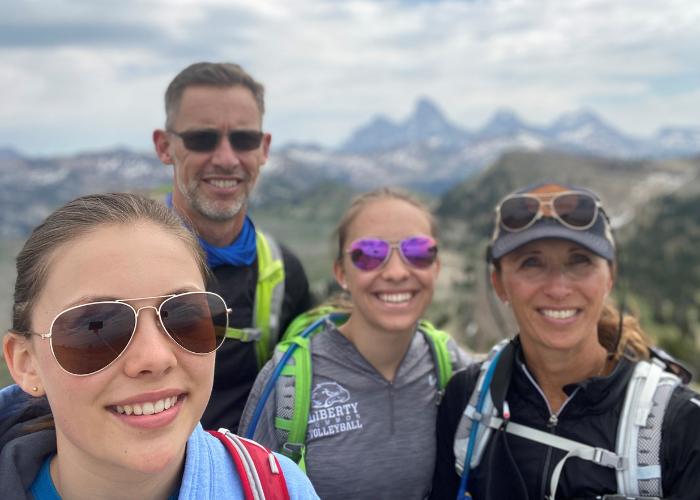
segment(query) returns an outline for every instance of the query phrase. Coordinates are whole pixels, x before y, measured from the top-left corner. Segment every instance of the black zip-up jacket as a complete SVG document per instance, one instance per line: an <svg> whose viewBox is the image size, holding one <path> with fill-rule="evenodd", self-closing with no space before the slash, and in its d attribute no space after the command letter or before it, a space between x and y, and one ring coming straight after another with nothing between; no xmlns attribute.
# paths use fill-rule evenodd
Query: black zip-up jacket
<svg viewBox="0 0 700 500"><path fill-rule="evenodd" d="M236 339L227 338L216 353L213 388L208 405L201 419L204 429L217 430L222 427L236 432L249 394L259 371L255 342L242 342ZM253 323L253 309L258 277L258 262L257 257L252 264L239 267L228 265L218 266L212 270L218 282L210 290L219 293L232 311L229 315L229 326L233 328L242 328L251 327ZM300 261L286 247L281 246L285 275L284 296L280 321L280 335L284 332L293 319L311 308L312 304L307 278Z"/></svg>
<svg viewBox="0 0 700 500"><path fill-rule="evenodd" d="M614 451L619 420L623 407L627 385L634 371L635 363L622 357L611 374L605 377L594 377L582 382L565 386L564 391L570 397L557 415L552 415L543 394L527 371L518 339L516 337L511 381L506 397L510 407L511 421L593 446ZM553 470L566 452L497 430L492 435L479 466L471 471L468 490L475 500L544 500L550 498L549 486ZM661 461L664 499L685 500L700 500L700 396L683 385L672 394L662 428ZM458 424L477 381L480 365L472 365L452 378L446 389L446 393L439 410L437 429L437 458L431 500L456 500L461 480L455 469L454 438ZM577 458L569 458L564 465L555 499L593 499L600 495L617 493L615 470Z"/></svg>

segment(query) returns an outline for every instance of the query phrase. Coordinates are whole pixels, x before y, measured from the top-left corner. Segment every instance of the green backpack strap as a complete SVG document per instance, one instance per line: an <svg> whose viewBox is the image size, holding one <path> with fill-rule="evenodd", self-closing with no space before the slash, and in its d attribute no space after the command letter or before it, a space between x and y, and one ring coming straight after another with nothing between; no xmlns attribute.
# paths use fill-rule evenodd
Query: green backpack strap
<svg viewBox="0 0 700 500"><path fill-rule="evenodd" d="M256 345L258 364L259 370L271 357L275 346L279 340L280 327L285 284L285 275L281 249L279 245L274 238L256 230L256 236L258 267L258 279L253 310L253 328L242 331L250 330L246 338L250 340L257 340ZM230 336L235 337L236 333L232 331Z"/></svg>
<svg viewBox="0 0 700 500"><path fill-rule="evenodd" d="M323 325L319 325L308 337L298 337L316 319L338 311L332 307L320 307L309 311L299 316L289 325L275 351L275 357L279 360L286 351L294 344L298 346L282 370L276 385L276 407L275 426L279 452L296 462L303 471L305 471L305 446L310 408L312 388L312 373L310 343L311 337L323 330ZM345 318L336 321L338 325L344 323Z"/></svg>
<svg viewBox="0 0 700 500"><path fill-rule="evenodd" d="M276 356L285 353L293 343L298 346L285 366L283 367L276 385L276 400L277 404L274 424L278 440L279 452L294 461L304 470L303 460L305 453L305 445L310 403L312 377L311 366L311 356L309 346L310 339L297 336L278 345Z"/></svg>
<svg viewBox="0 0 700 500"><path fill-rule="evenodd" d="M427 320L421 320L419 330L424 334L433 355L437 376L437 380L439 389L436 396L436 404L440 404L447 384L452 376L453 370L450 352L448 348L448 344L451 339L450 335L444 331L438 330Z"/></svg>
<svg viewBox="0 0 700 500"><path fill-rule="evenodd" d="M316 320L324 316L326 316L337 311L333 306L325 306L312 309L296 317L290 324L282 336L280 341L285 342L291 340L300 334ZM322 330L322 326L320 326L310 335L312 336L316 333Z"/></svg>

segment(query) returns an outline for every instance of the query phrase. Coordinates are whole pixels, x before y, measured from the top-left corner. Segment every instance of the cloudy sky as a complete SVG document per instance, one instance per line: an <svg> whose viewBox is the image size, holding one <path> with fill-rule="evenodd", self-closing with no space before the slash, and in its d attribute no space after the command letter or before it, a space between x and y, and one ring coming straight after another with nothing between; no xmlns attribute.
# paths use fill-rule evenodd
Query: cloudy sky
<svg viewBox="0 0 700 500"><path fill-rule="evenodd" d="M587 107L624 131L646 136L667 125L700 126L700 2L696 0L122 0L115 2L89 0L0 0L0 147L10 146L30 155L63 154L123 145L136 149L150 149L151 131L164 123L162 96L173 75L190 63L203 60L238 62L267 86L266 126L278 146L289 141L313 141L329 147L338 145L357 127L380 113L398 121L410 114L417 98L427 96L437 103L454 123L472 129L483 125L497 108L512 108L530 123L547 123L562 113Z"/></svg>

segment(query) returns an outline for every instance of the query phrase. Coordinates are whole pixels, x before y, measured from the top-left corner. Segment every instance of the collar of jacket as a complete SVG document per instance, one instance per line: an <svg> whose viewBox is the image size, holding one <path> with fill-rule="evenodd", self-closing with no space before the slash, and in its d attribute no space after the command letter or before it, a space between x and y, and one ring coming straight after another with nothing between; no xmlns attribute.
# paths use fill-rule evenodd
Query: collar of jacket
<svg viewBox="0 0 700 500"><path fill-rule="evenodd" d="M563 390L569 397L576 392L561 411L560 418L578 417L582 415L598 414L610 411L624 399L628 381L631 377L636 363L622 357L617 363L612 372L604 377L594 377L564 386ZM516 347L513 360L515 365L513 373L518 373L524 376L512 377L510 389L518 392L524 397L537 402L537 408L541 408L544 417L549 418L549 411L543 397L536 393L540 392L539 387L535 387L526 373L525 361L519 337L517 335L512 341Z"/></svg>

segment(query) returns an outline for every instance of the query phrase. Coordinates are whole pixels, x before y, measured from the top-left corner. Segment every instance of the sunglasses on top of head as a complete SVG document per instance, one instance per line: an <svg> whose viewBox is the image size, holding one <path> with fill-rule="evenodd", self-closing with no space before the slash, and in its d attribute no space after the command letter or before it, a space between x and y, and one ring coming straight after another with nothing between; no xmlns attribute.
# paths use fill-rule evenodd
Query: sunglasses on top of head
<svg viewBox="0 0 700 500"><path fill-rule="evenodd" d="M396 248L402 260L407 264L415 268L422 269L430 267L436 261L438 250L437 244L434 238L425 236L416 236L406 238L395 244L381 238L364 238L353 241L344 253L349 254L351 260L358 269L365 271L370 271L381 267L387 263L390 257L392 249Z"/></svg>
<svg viewBox="0 0 700 500"><path fill-rule="evenodd" d="M168 128L168 132L173 134L181 138L186 149L195 152L210 152L215 150L218 146L221 139L222 133L217 130L197 130L182 132L180 133ZM230 144L233 149L239 151L249 151L254 150L260 147L264 132L255 130L233 130L226 134Z"/></svg>
<svg viewBox="0 0 700 500"><path fill-rule="evenodd" d="M601 209L601 203L590 194L578 191L569 191L551 195L543 193L542 197L550 197L549 201L544 201L538 196L531 194L516 194L506 197L497 208L497 217L502 228L510 232L519 232L528 228L545 215L552 216L566 227L576 230L586 230L593 226ZM550 207L551 215L545 213L544 207Z"/></svg>
<svg viewBox="0 0 700 500"><path fill-rule="evenodd" d="M109 366L123 354L134 336L140 311L144 309L155 309L164 332L179 346L190 353L204 355L217 351L226 337L229 310L220 295L209 292L187 292L181 294L142 298L95 302L79 305L62 311L53 320L48 334L26 332L44 339L49 337L53 355L60 367L69 374L80 376L90 375L101 371ZM125 302L165 298L159 307L147 306L136 309Z"/></svg>

